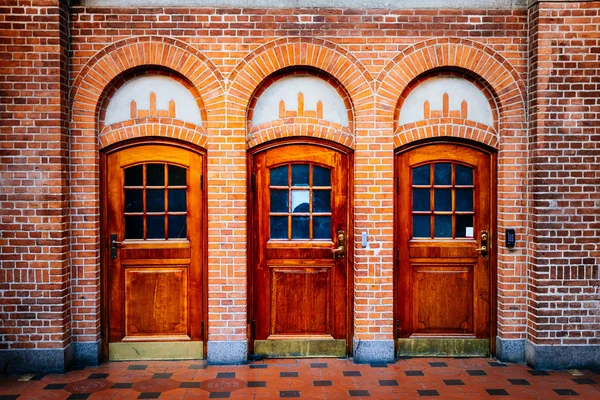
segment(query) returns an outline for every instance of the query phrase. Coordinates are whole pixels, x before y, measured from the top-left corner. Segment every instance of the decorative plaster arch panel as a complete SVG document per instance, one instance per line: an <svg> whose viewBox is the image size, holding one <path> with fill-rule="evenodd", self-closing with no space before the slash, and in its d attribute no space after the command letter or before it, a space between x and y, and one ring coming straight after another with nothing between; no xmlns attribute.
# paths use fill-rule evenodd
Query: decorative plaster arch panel
<svg viewBox="0 0 600 400"><path fill-rule="evenodd" d="M247 148L251 148L266 142L277 139L292 137L310 137L319 138L339 143L351 149L354 149L354 136L348 127L332 122L320 120L312 118L292 118L286 122L279 120L266 123L255 127L247 137Z"/></svg>
<svg viewBox="0 0 600 400"><path fill-rule="evenodd" d="M191 143L206 149L208 139L204 130L201 126L189 123L176 119L164 118L140 118L110 125L101 131L99 139L100 143L100 148L104 148L121 141L135 138L150 137L159 137L175 139Z"/></svg>

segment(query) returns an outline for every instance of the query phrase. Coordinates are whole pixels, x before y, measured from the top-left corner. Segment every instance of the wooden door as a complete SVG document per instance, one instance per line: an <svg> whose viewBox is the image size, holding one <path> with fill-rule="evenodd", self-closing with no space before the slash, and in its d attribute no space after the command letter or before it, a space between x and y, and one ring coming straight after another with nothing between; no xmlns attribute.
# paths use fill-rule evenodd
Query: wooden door
<svg viewBox="0 0 600 400"><path fill-rule="evenodd" d="M272 357L301 356L340 356L346 354L348 323L348 266L351 250L348 245L352 240L348 225L348 155L336 149L304 144L291 144L265 150L253 155L252 172L254 190L252 203L253 225L251 244L253 255L251 298L253 302L252 327L254 353Z"/></svg>
<svg viewBox="0 0 600 400"><path fill-rule="evenodd" d="M203 314L203 240L202 233L203 209L201 184L203 169L202 155L184 148L164 145L140 145L109 153L105 160L106 216L105 243L106 247L107 287L105 292L107 296L109 359L202 358Z"/></svg>
<svg viewBox="0 0 600 400"><path fill-rule="evenodd" d="M488 353L491 324L491 282L490 261L493 257L492 238L494 227L492 219L492 182L491 155L475 148L451 143L425 145L399 154L397 159L398 195L396 206L397 230L396 317L397 337L404 340L398 341L398 350L405 355L463 355ZM447 338L446 342L429 340L419 343L418 339Z"/></svg>

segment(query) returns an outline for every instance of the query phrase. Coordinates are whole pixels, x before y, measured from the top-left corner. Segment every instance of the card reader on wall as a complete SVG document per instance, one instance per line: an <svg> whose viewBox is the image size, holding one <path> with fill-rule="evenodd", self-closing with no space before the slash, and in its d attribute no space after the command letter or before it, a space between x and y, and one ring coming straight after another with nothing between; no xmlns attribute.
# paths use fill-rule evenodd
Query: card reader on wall
<svg viewBox="0 0 600 400"><path fill-rule="evenodd" d="M505 237L506 245L507 248L514 248L515 246L516 238L515 229L506 229Z"/></svg>

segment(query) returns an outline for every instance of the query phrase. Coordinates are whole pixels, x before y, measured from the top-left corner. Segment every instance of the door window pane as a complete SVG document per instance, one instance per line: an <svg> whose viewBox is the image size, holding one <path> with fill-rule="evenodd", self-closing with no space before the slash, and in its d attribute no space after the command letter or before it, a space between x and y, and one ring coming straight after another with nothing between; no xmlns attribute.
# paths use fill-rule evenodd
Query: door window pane
<svg viewBox="0 0 600 400"><path fill-rule="evenodd" d="M466 236L466 228L469 227L473 227L473 215L457 215L456 218L456 237L459 238L465 238Z"/></svg>
<svg viewBox="0 0 600 400"><path fill-rule="evenodd" d="M331 212L331 205L330 190L314 190L313 193L313 212Z"/></svg>
<svg viewBox="0 0 600 400"><path fill-rule="evenodd" d="M186 212L186 189L168 189L168 210L171 212Z"/></svg>
<svg viewBox="0 0 600 400"><path fill-rule="evenodd" d="M278 190L272 189L270 193L270 212L283 212L287 213L289 211L288 194L288 190Z"/></svg>
<svg viewBox="0 0 600 400"><path fill-rule="evenodd" d="M164 202L164 189L148 189L146 193L147 193L147 212L164 212L165 205Z"/></svg>
<svg viewBox="0 0 600 400"><path fill-rule="evenodd" d="M183 215L170 215L168 218L168 239L180 239L187 238L187 216Z"/></svg>
<svg viewBox="0 0 600 400"><path fill-rule="evenodd" d="M434 165L434 185L451 185L451 163L438 163Z"/></svg>
<svg viewBox="0 0 600 400"><path fill-rule="evenodd" d="M473 189L456 189L456 211L473 211Z"/></svg>
<svg viewBox="0 0 600 400"><path fill-rule="evenodd" d="M186 175L187 169L173 165L168 165L168 182L169 186L187 186L187 179Z"/></svg>
<svg viewBox="0 0 600 400"><path fill-rule="evenodd" d="M452 238L452 216L448 215L434 215L434 238Z"/></svg>
<svg viewBox="0 0 600 400"><path fill-rule="evenodd" d="M131 167L125 169L125 183L124 181L125 186L143 186L143 165L139 165Z"/></svg>
<svg viewBox="0 0 600 400"><path fill-rule="evenodd" d="M147 239L165 239L165 223L164 216L147 216Z"/></svg>
<svg viewBox="0 0 600 400"><path fill-rule="evenodd" d="M288 165L280 167L274 168L270 170L270 186L288 186Z"/></svg>
<svg viewBox="0 0 600 400"><path fill-rule="evenodd" d="M434 211L452 211L452 189L434 189Z"/></svg>
<svg viewBox="0 0 600 400"><path fill-rule="evenodd" d="M329 186L331 185L331 181L330 177L331 173L329 169L318 166L313 166L313 186Z"/></svg>
<svg viewBox="0 0 600 400"><path fill-rule="evenodd" d="M413 237L422 238L431 238L430 229L430 215L413 215Z"/></svg>
<svg viewBox="0 0 600 400"><path fill-rule="evenodd" d="M331 217L327 216L317 216L313 218L313 234L314 232L313 239L331 239Z"/></svg>
<svg viewBox="0 0 600 400"><path fill-rule="evenodd" d="M143 216L125 216L125 239L143 239L144 228L143 225Z"/></svg>
<svg viewBox="0 0 600 400"><path fill-rule="evenodd" d="M309 165L292 165L292 186L309 186Z"/></svg>
<svg viewBox="0 0 600 400"><path fill-rule="evenodd" d="M430 185L430 166L428 163L427 165L423 165L412 169L412 185Z"/></svg>
<svg viewBox="0 0 600 400"><path fill-rule="evenodd" d="M270 216L270 239L288 239L288 216L283 217L277 216Z"/></svg>
<svg viewBox="0 0 600 400"><path fill-rule="evenodd" d="M306 216L293 216L292 219L292 239L310 239L310 232L309 225L310 217Z"/></svg>
<svg viewBox="0 0 600 400"><path fill-rule="evenodd" d="M300 213L309 212L309 198L310 194L309 190L292 190L291 197L292 195L292 213Z"/></svg>
<svg viewBox="0 0 600 400"><path fill-rule="evenodd" d="M124 212L143 212L143 189L125 189L125 201Z"/></svg>
<svg viewBox="0 0 600 400"><path fill-rule="evenodd" d="M430 189L413 189L413 211L430 211Z"/></svg>
<svg viewBox="0 0 600 400"><path fill-rule="evenodd" d="M164 169L164 164L146 164L146 186L164 186L165 182Z"/></svg>
<svg viewBox="0 0 600 400"><path fill-rule="evenodd" d="M473 185L473 169L469 167L457 164L455 166L456 181L456 185Z"/></svg>

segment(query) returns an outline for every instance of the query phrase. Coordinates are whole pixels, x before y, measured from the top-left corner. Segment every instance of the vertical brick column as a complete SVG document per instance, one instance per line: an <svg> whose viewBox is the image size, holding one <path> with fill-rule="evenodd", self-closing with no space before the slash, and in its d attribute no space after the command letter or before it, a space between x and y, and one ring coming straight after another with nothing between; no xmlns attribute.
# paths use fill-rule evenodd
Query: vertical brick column
<svg viewBox="0 0 600 400"><path fill-rule="evenodd" d="M526 350L526 362L538 369L600 366L600 269L600 177L598 168L600 157L600 84L598 80L598 68L600 64L600 2L554 2L538 1L530 6L529 100L530 132L529 150L531 174L531 239L529 269L529 302Z"/></svg>
<svg viewBox="0 0 600 400"><path fill-rule="evenodd" d="M68 200L68 131L67 123L68 101L68 9L65 1L18 0L11 2L3 2L0 8L0 247L0 373L27 370L63 371L71 361L69 301L69 223Z"/></svg>

